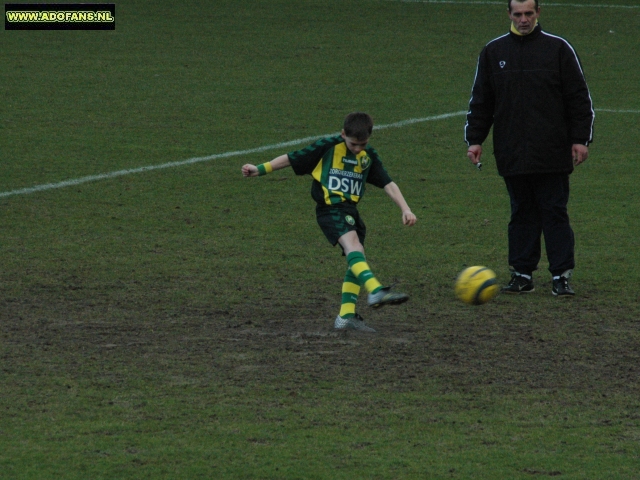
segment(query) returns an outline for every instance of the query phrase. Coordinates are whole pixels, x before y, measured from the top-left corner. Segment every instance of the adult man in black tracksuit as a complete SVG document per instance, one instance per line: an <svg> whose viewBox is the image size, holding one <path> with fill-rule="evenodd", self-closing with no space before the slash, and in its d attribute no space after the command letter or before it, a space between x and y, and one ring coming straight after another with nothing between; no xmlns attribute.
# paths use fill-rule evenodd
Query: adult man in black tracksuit
<svg viewBox="0 0 640 480"><path fill-rule="evenodd" d="M509 13L512 23L510 32L489 42L480 53L465 128L465 140L468 146L467 155L474 164L480 164L483 143L493 125L494 153L499 174L504 177L511 204L511 216L508 229L511 282L501 290L505 293L525 293L534 291L532 275L537 268L541 253L541 234L544 234L546 250L553 281L552 294L567 298L575 294L568 282L574 267L574 237L567 211L569 195L569 174L588 157L588 145L592 141L594 113L589 92L577 54L566 40L543 31L538 24L540 10L537 0L509 0Z"/></svg>

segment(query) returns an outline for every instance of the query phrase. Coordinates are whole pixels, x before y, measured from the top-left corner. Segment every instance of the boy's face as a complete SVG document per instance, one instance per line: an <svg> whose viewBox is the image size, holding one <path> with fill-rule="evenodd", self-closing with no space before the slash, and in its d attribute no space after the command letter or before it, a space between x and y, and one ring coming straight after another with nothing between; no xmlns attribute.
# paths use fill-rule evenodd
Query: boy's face
<svg viewBox="0 0 640 480"><path fill-rule="evenodd" d="M346 136L345 132L346 131L342 130L341 135L344 140L347 147L354 155L357 155L366 148L369 139L368 138L364 140L359 140L353 137Z"/></svg>

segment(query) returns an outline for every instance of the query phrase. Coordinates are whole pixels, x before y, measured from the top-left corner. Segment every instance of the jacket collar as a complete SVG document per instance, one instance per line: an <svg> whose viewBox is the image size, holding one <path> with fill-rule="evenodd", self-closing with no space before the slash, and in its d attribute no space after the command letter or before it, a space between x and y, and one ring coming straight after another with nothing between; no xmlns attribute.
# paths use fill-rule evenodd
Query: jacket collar
<svg viewBox="0 0 640 480"><path fill-rule="evenodd" d="M531 32L530 34L524 35L517 34L512 31L509 32L509 35L514 39L522 41L528 41L532 40L536 38L540 35L541 31L541 27L539 23L538 23Z"/></svg>

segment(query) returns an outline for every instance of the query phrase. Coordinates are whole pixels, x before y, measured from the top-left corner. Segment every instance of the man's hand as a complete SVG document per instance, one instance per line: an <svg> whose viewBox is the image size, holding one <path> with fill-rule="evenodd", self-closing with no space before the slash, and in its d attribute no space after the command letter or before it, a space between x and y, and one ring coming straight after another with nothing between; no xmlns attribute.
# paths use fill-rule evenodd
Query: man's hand
<svg viewBox="0 0 640 480"><path fill-rule="evenodd" d="M471 161L474 165L476 165L480 163L480 161L482 153L482 146L480 145L471 145L470 147L469 145L467 152L467 156Z"/></svg>
<svg viewBox="0 0 640 480"><path fill-rule="evenodd" d="M589 154L587 146L580 144L572 144L572 156L574 165L576 166L582 163L587 159Z"/></svg>
<svg viewBox="0 0 640 480"><path fill-rule="evenodd" d="M242 166L242 173L244 177L253 177L258 176L259 172L256 166L251 164L246 164Z"/></svg>

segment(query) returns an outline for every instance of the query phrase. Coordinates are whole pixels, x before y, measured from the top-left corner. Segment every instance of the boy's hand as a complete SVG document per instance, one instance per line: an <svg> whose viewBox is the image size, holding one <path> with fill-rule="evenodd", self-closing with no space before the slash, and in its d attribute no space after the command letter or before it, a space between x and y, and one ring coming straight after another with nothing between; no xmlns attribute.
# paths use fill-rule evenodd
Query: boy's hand
<svg viewBox="0 0 640 480"><path fill-rule="evenodd" d="M404 211L402 215L403 224L407 226L412 226L416 223L417 219L417 218L410 210L408 211Z"/></svg>
<svg viewBox="0 0 640 480"><path fill-rule="evenodd" d="M242 173L244 177L253 177L258 176L259 172L258 173L258 168L254 165L250 164L246 164L242 166Z"/></svg>

